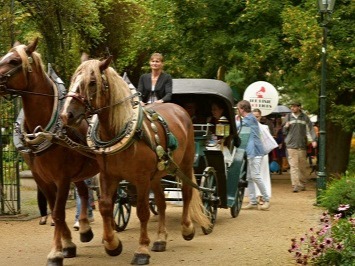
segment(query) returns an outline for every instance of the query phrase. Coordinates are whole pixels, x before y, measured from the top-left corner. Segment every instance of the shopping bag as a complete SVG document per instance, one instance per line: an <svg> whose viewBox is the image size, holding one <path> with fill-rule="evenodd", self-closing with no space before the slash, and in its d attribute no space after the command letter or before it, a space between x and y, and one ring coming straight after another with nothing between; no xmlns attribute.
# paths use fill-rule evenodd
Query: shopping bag
<svg viewBox="0 0 355 266"><path fill-rule="evenodd" d="M277 147L278 147L278 144L270 133L267 127L262 125L263 124L258 123L259 125L260 134L261 142L262 142L265 153L266 154L270 153L271 151Z"/></svg>

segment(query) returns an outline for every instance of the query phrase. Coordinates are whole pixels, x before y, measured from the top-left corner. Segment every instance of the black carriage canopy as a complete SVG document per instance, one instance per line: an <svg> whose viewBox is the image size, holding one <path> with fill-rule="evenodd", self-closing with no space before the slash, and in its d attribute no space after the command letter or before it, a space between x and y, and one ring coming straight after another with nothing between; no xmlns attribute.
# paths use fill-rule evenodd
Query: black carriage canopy
<svg viewBox="0 0 355 266"><path fill-rule="evenodd" d="M224 82L219 80L209 79L189 79L173 79L173 91L172 102L178 104L182 106L186 103L191 102L195 102L197 106L197 114L202 117L207 117L211 116L211 106L213 102L218 101L223 103L225 112L224 115L228 120L230 124L230 129L231 135L236 135L235 113L234 104L234 99L232 91L230 87Z"/></svg>

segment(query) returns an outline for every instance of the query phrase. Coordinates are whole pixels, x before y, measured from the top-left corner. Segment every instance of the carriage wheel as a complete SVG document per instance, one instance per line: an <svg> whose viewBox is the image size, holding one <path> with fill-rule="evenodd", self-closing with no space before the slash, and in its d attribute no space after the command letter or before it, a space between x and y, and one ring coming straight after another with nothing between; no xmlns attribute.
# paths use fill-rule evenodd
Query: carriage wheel
<svg viewBox="0 0 355 266"><path fill-rule="evenodd" d="M129 221L131 212L131 205L128 194L127 193L123 187L119 187L117 193L117 199L115 203L114 210L115 230L118 232L124 231Z"/></svg>
<svg viewBox="0 0 355 266"><path fill-rule="evenodd" d="M245 157L242 162L242 164L240 168L239 182L236 193L235 198L234 204L233 205L230 209L231 215L234 219L235 218L238 216L242 206L242 201L243 203L245 189L247 186L246 176L247 170L247 163Z"/></svg>
<svg viewBox="0 0 355 266"><path fill-rule="evenodd" d="M200 187L208 189L208 191L201 190L201 196L204 208L204 212L208 215L211 223L211 227L206 229L207 228L202 227L202 230L205 235L210 234L213 230L214 225L216 221L218 208L219 200L217 192L217 177L215 169L212 167L207 167L204 171L203 175L202 175L200 183Z"/></svg>
<svg viewBox="0 0 355 266"><path fill-rule="evenodd" d="M236 191L235 201L233 205L230 209L231 215L234 219L235 218L238 216L241 209L242 203L243 201L245 188L238 188L237 193Z"/></svg>

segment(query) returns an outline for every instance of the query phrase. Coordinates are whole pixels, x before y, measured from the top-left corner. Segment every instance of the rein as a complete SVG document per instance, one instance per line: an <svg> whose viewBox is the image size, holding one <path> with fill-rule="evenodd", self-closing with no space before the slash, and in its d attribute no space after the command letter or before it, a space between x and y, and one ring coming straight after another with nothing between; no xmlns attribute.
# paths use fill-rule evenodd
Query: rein
<svg viewBox="0 0 355 266"><path fill-rule="evenodd" d="M111 105L106 106L96 109L94 109L95 113L96 114L100 112L104 109L106 109L116 105L118 105L137 96L141 96L141 93L139 92L137 92L133 94L122 99L121 100L116 102Z"/></svg>
<svg viewBox="0 0 355 266"><path fill-rule="evenodd" d="M102 110L121 104L125 102L126 101L138 96L142 96L140 92L137 92L118 101L110 105L105 106L100 108L95 109L91 106L89 101L83 96L79 95L79 93L73 93L69 92L66 96L62 97L65 98L71 97L76 100L81 104L85 106L85 110L87 111L88 109L90 116L91 116L95 114L99 114Z"/></svg>
<svg viewBox="0 0 355 266"><path fill-rule="evenodd" d="M22 69L22 64L21 64L17 66L9 70L9 71L2 75L0 75L0 91L2 91L8 93L13 96L16 96L25 94L42 96L57 97L59 96L55 95L54 95L43 93L34 92L22 90L16 90L8 88L7 83L9 79L10 78L21 69ZM28 60L31 65L33 62L33 58L28 56ZM28 73L32 73L32 68L30 65L27 69ZM63 100L63 98L62 98L58 100Z"/></svg>

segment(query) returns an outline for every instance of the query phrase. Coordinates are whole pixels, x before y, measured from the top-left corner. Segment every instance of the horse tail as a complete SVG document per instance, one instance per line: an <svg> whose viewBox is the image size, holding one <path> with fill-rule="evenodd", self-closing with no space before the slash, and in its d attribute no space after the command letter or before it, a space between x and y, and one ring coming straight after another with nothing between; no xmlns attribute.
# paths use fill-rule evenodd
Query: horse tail
<svg viewBox="0 0 355 266"><path fill-rule="evenodd" d="M192 189L192 196L190 204L190 211L191 219L195 221L197 223L202 227L207 229L211 227L212 225L208 217L209 214L204 213L204 207L202 202L200 193L197 189L193 188ZM196 180L194 175L193 178L193 182L196 183Z"/></svg>

